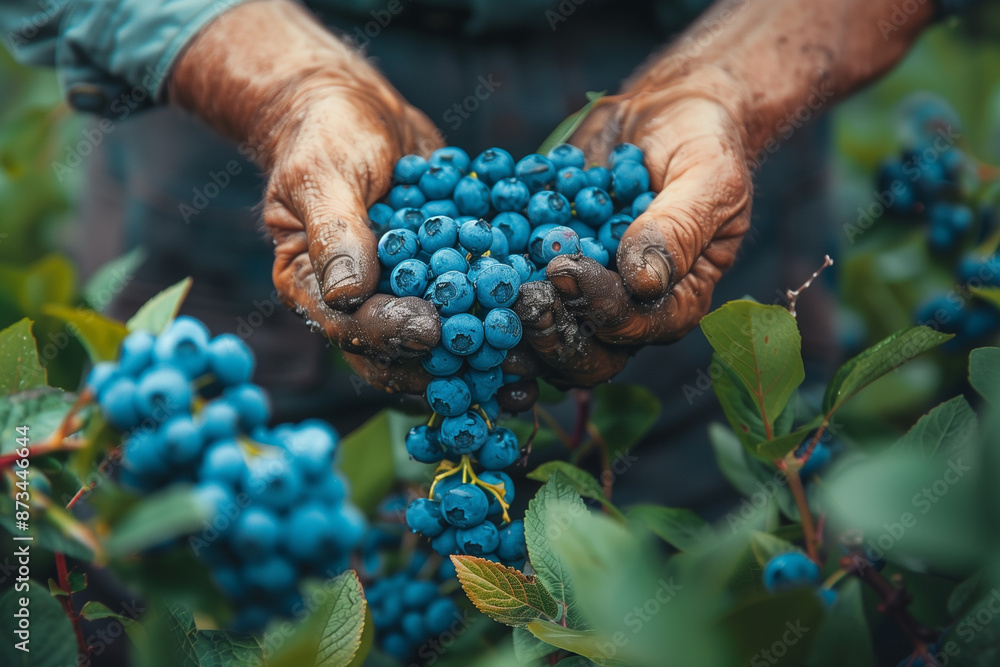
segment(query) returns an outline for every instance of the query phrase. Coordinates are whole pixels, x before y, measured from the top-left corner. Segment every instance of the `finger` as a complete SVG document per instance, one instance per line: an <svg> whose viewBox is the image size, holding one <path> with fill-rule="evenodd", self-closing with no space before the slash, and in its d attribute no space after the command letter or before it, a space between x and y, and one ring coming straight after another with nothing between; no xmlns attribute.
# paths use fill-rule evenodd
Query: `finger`
<svg viewBox="0 0 1000 667"><path fill-rule="evenodd" d="M345 358L354 371L368 384L377 389L391 393L423 394L432 377L424 369L418 359L394 359L382 353L374 357L344 352Z"/></svg>
<svg viewBox="0 0 1000 667"><path fill-rule="evenodd" d="M646 151L653 187L663 187L648 209L630 225L623 236L617 254L617 265L630 294L638 300L654 300L662 297L690 271L709 244L715 240L740 239L748 230L752 192L750 176L738 130L725 110L708 100L694 99L677 104L667 118L655 119L659 128L638 143ZM720 268L727 269L734 259L731 255Z"/></svg>
<svg viewBox="0 0 1000 667"><path fill-rule="evenodd" d="M594 338L592 330L579 324L574 316L565 309L556 295L554 286L549 281L536 281L522 285L519 299L514 305L514 309L522 320L525 338L541 361L549 368L542 375L556 386L592 386L611 378L623 369L628 359L630 350L624 347L609 347L602 345Z"/></svg>
<svg viewBox="0 0 1000 667"><path fill-rule="evenodd" d="M323 330L334 343L346 351L369 354L384 353L394 358L413 357L435 346L440 338L440 321L433 304L416 297L397 298L389 295L377 294L366 301L352 313L332 309L324 301L314 271L314 264L307 255L308 241L306 232L301 225L293 225L294 217L284 207L269 207L264 211L275 240L275 260L272 272L273 281L284 301L308 320L310 326Z"/></svg>
<svg viewBox="0 0 1000 667"><path fill-rule="evenodd" d="M516 414L530 409L538 399L539 391L538 382L533 378L501 386L497 393L498 406L505 413Z"/></svg>
<svg viewBox="0 0 1000 667"><path fill-rule="evenodd" d="M620 141L622 126L621 107L616 103L620 96L607 96L600 99L571 137L569 142L583 150L587 158L587 165L595 164L606 165L609 153Z"/></svg>

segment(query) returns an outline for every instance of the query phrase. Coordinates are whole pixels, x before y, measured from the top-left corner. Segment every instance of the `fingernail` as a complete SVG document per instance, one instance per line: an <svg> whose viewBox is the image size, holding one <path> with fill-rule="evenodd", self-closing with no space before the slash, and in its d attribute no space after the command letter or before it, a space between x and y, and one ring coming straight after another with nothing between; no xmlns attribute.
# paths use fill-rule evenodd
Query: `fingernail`
<svg viewBox="0 0 1000 667"><path fill-rule="evenodd" d="M440 332L437 317L418 315L407 319L401 331L401 346L411 351L426 351L436 345L440 338Z"/></svg>
<svg viewBox="0 0 1000 667"><path fill-rule="evenodd" d="M582 294L577 281L573 275L562 272L557 272L547 276L565 300L574 300L580 298Z"/></svg>
<svg viewBox="0 0 1000 667"><path fill-rule="evenodd" d="M645 249L642 254L642 264L634 274L626 280L634 297L641 299L649 299L663 296L669 288L672 271L670 258L664 249L653 246Z"/></svg>
<svg viewBox="0 0 1000 667"><path fill-rule="evenodd" d="M358 293L360 278L358 274L356 261L351 256L340 256L333 259L326 265L322 279L323 294L325 302L335 308L342 309L353 308L359 306L363 300L363 295Z"/></svg>

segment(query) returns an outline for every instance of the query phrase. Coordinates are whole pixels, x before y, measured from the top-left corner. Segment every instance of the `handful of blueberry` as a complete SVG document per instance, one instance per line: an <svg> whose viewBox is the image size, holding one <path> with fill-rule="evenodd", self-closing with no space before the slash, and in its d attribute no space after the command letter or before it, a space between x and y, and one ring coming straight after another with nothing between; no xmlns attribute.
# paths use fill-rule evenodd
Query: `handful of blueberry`
<svg viewBox="0 0 1000 667"><path fill-rule="evenodd" d="M505 149L491 148L472 159L459 147L437 149L428 160L414 154L401 158L394 169L394 184L385 201L368 210L372 228L379 237L378 254L382 270L380 291L398 296L421 296L435 305L441 317L441 342L422 359L423 368L434 377L425 392L433 414L428 424L411 429L405 445L412 459L438 466L428 497L415 500L407 507L406 520L412 530L427 536L437 553L475 555L521 568L526 557L523 522L511 520L508 510L515 493L511 478L503 471L520 459L520 446L513 431L495 425L500 413L495 394L503 385L521 379L503 372L500 365L522 337L521 321L512 309L523 283L545 279L545 266L559 255L582 254L611 268L623 232L654 198L641 150L630 144L618 145L611 153L608 167L586 165L582 150L562 143L545 155L531 154L516 162Z"/></svg>
<svg viewBox="0 0 1000 667"><path fill-rule="evenodd" d="M362 513L346 500L345 480L333 469L339 435L326 421L310 420L267 429L271 406L264 390L250 382L256 361L250 349L237 337L228 333L212 338L204 324L190 317L178 317L159 337L143 331L131 332L123 342L118 362L97 363L86 382L107 420L126 435L122 451L121 483L139 492L149 492L177 482L191 483L212 514L203 531L188 538L196 555L207 563L217 584L239 610L233 625L246 630L262 628L273 614L291 616L303 608L298 590L300 579L312 575L328 578L347 568L349 552L360 543L366 524Z"/></svg>

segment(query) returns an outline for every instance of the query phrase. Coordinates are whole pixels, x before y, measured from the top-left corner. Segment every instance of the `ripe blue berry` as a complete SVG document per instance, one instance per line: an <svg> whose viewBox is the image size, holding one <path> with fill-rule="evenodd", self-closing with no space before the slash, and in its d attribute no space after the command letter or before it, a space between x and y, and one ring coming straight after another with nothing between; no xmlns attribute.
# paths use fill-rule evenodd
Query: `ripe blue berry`
<svg viewBox="0 0 1000 667"><path fill-rule="evenodd" d="M508 467L517 461L520 456L520 448L516 434L509 429L502 427L497 427L490 432L485 442L477 454L477 460L486 470L500 470Z"/></svg>
<svg viewBox="0 0 1000 667"><path fill-rule="evenodd" d="M285 441L285 446L288 452L292 455L294 464L298 467L305 478L311 480L316 480L323 476L332 475L332 466L339 437L335 430L327 423L317 419L311 419L301 422Z"/></svg>
<svg viewBox="0 0 1000 667"><path fill-rule="evenodd" d="M405 441L405 445L407 452L413 459L426 464L438 463L443 459L444 451L439 439L439 432L437 428L432 429L424 424L410 429Z"/></svg>
<svg viewBox="0 0 1000 667"><path fill-rule="evenodd" d="M499 229L507 239L509 253L522 253L527 248L528 238L531 232L531 225L525 217L516 212L506 211L498 214L491 223L494 229Z"/></svg>
<svg viewBox="0 0 1000 667"><path fill-rule="evenodd" d="M496 526L490 522L484 522L467 529L461 529L457 532L456 539L459 548L464 554L481 557L495 552L499 544L499 536Z"/></svg>
<svg viewBox="0 0 1000 667"><path fill-rule="evenodd" d="M289 591L294 585L296 578L296 570L288 560L280 556L275 555L261 561L248 563L243 570L242 577L251 589L273 594Z"/></svg>
<svg viewBox="0 0 1000 667"><path fill-rule="evenodd" d="M559 170L557 174L555 186L557 192L569 200L573 199L579 191L591 184L586 174L581 168L573 167L567 167Z"/></svg>
<svg viewBox="0 0 1000 667"><path fill-rule="evenodd" d="M226 484L234 488L239 483L246 473L246 463L240 447L235 440L225 440L213 444L205 453L199 468L198 475L200 479Z"/></svg>
<svg viewBox="0 0 1000 667"><path fill-rule="evenodd" d="M165 456L169 462L176 466L187 466L193 464L201 453L203 442L198 429L189 415L179 415L166 422L162 428L163 433L162 440Z"/></svg>
<svg viewBox="0 0 1000 667"><path fill-rule="evenodd" d="M146 433L140 430L130 435L125 441L123 447L123 464L124 468L145 479L152 479L159 478L167 474L169 467L162 448L161 436L159 432Z"/></svg>
<svg viewBox="0 0 1000 667"><path fill-rule="evenodd" d="M329 509L319 502L311 502L292 508L288 517L286 535L283 546L292 557L300 561L308 562L321 560L329 552L335 548L335 541L333 533L333 525L329 518Z"/></svg>
<svg viewBox="0 0 1000 667"><path fill-rule="evenodd" d="M134 389L134 406L140 417L164 418L162 416L183 412L189 412L192 398L192 392L189 379L174 367L155 367L143 373ZM109 387L104 396L105 400L110 400L113 387Z"/></svg>
<svg viewBox="0 0 1000 667"><path fill-rule="evenodd" d="M503 499L508 505L513 501L515 494L515 488L510 476L503 472L494 470L487 470L479 475L480 479L487 484L503 487ZM497 516L502 514L502 508L496 497L491 493L487 493L489 501L488 516Z"/></svg>
<svg viewBox="0 0 1000 667"><path fill-rule="evenodd" d="M619 164L626 161L631 161L642 164L644 156L643 151L636 146L630 143L623 143L616 146L609 155L608 160L609 166L613 169Z"/></svg>
<svg viewBox="0 0 1000 667"><path fill-rule="evenodd" d="M474 302L475 296L473 285L466 274L455 271L448 271L435 278L429 287L424 297L437 307L442 315L451 316L463 313L471 308Z"/></svg>
<svg viewBox="0 0 1000 667"><path fill-rule="evenodd" d="M442 377L453 375L457 373L461 368L463 362L463 358L451 352L439 344L427 352L421 359L421 363L424 369L433 376Z"/></svg>
<svg viewBox="0 0 1000 667"><path fill-rule="evenodd" d="M136 378L153 363L153 351L156 341L153 335L145 331L136 331L126 336L122 343L119 355L118 370L121 374Z"/></svg>
<svg viewBox="0 0 1000 667"><path fill-rule="evenodd" d="M390 269L405 260L415 258L419 249L418 237L415 232L408 229L393 229L386 233L380 240L378 244L378 257L382 264Z"/></svg>
<svg viewBox="0 0 1000 667"><path fill-rule="evenodd" d="M788 590L799 587L814 586L819 583L820 572L818 566L803 553L794 551L777 555L770 559L765 567L763 576L765 588L772 593Z"/></svg>
<svg viewBox="0 0 1000 667"><path fill-rule="evenodd" d="M389 229L390 220L394 212L393 208L384 203L378 202L368 210L369 226L378 237Z"/></svg>
<svg viewBox="0 0 1000 667"><path fill-rule="evenodd" d="M392 269L390 280L392 291L397 297L421 296L425 293L430 279L430 270L428 265L417 259L405 259Z"/></svg>
<svg viewBox="0 0 1000 667"><path fill-rule="evenodd" d="M425 219L425 217L419 208L401 208L393 213L389 220L389 230L408 230L414 232L418 230Z"/></svg>
<svg viewBox="0 0 1000 667"><path fill-rule="evenodd" d="M254 355L244 341L232 334L222 334L211 341L208 346L209 370L215 377L217 381L224 385L233 385L247 382L251 379L255 365Z"/></svg>
<svg viewBox="0 0 1000 667"><path fill-rule="evenodd" d="M592 227L598 227L613 215L613 202L606 191L597 187L587 187L580 191L573 200L577 219L582 222Z"/></svg>
<svg viewBox="0 0 1000 667"><path fill-rule="evenodd" d="M459 528L469 528L483 522L486 518L489 504L486 494L478 487L472 484L462 484L446 492L441 502L442 513L445 520L452 526Z"/></svg>
<svg viewBox="0 0 1000 667"><path fill-rule="evenodd" d="M529 257L543 272L545 263L542 257L542 242L545 234L558 225L544 224L533 229L529 237L528 248Z"/></svg>
<svg viewBox="0 0 1000 667"><path fill-rule="evenodd" d="M601 190L608 191L611 186L611 173L609 169L600 166L596 166L586 170L585 173L587 177L589 186L600 188Z"/></svg>
<svg viewBox="0 0 1000 667"><path fill-rule="evenodd" d="M489 249L490 257L502 261L509 255L509 245L505 234L499 228L492 227L493 240Z"/></svg>
<svg viewBox="0 0 1000 667"><path fill-rule="evenodd" d="M471 171L476 173L480 180L491 186L501 179L513 177L515 163L510 153L504 149L496 148L490 148L478 155L471 163Z"/></svg>
<svg viewBox="0 0 1000 667"><path fill-rule="evenodd" d="M422 534L430 538L440 535L448 527L442 516L441 502L423 498L417 498L410 503L406 510L406 522L412 532Z"/></svg>
<svg viewBox="0 0 1000 667"><path fill-rule="evenodd" d="M501 366L507 355L507 350L500 350L485 343L478 350L467 358L470 367L476 370L484 371Z"/></svg>
<svg viewBox="0 0 1000 667"><path fill-rule="evenodd" d="M460 212L453 199L442 199L440 200L431 200L424 204L419 210L424 218L438 216L445 216L455 218L459 216Z"/></svg>
<svg viewBox="0 0 1000 667"><path fill-rule="evenodd" d="M480 255L488 250L493 243L492 229L489 223L484 220L476 220L464 223L459 229L459 242L464 249L473 255Z"/></svg>
<svg viewBox="0 0 1000 667"><path fill-rule="evenodd" d="M532 262L523 254L516 255L509 255L505 261L509 265L514 268L521 280L522 284L530 279L531 274L537 269Z"/></svg>
<svg viewBox="0 0 1000 667"><path fill-rule="evenodd" d="M345 555L359 545L363 539L366 526L366 521L364 516L358 508L349 504L339 506L339 511L330 516L333 528L332 535L341 554Z"/></svg>
<svg viewBox="0 0 1000 667"><path fill-rule="evenodd" d="M412 609L419 609L425 607L438 597L438 585L432 582L423 580L415 580L407 583L403 589L401 598L405 608Z"/></svg>
<svg viewBox="0 0 1000 667"><path fill-rule="evenodd" d="M647 210L648 207L656 197L656 192L647 191L639 195L633 200L630 213L633 218L637 217Z"/></svg>
<svg viewBox="0 0 1000 667"><path fill-rule="evenodd" d="M426 390L426 398L433 411L443 416L449 417L460 415L467 411L471 404L471 392L463 380L457 377L449 377L445 378L436 378L429 383Z"/></svg>
<svg viewBox="0 0 1000 667"><path fill-rule="evenodd" d="M431 539L430 543L433 550L440 555L446 557L452 554L458 553L458 548L456 538L457 531L454 527L450 526L442 532Z"/></svg>
<svg viewBox="0 0 1000 667"><path fill-rule="evenodd" d="M488 344L497 349L504 350L512 349L520 341L522 334L522 328L520 319L513 311L506 308L495 308L486 314L484 321L485 338Z"/></svg>
<svg viewBox="0 0 1000 667"><path fill-rule="evenodd" d="M524 524L523 520L515 520L499 531L499 543L496 553L503 561L511 561L509 562L521 561L527 558L527 550L524 531Z"/></svg>
<svg viewBox="0 0 1000 667"><path fill-rule="evenodd" d="M454 219L446 216L436 216L425 219L419 228L418 235L419 245L422 250L432 254L443 248L451 248L457 243L459 226Z"/></svg>
<svg viewBox="0 0 1000 667"><path fill-rule="evenodd" d="M264 390L258 386L251 383L245 383L226 388L223 393L223 399L232 405L238 413L241 426L246 430L251 430L266 423L270 418L271 407L269 398Z"/></svg>
<svg viewBox="0 0 1000 667"><path fill-rule="evenodd" d="M402 184L393 187L388 194L387 201L388 205L393 209L414 208L418 209L426 203L427 199L423 192L416 185L408 185Z"/></svg>
<svg viewBox="0 0 1000 667"><path fill-rule="evenodd" d="M282 529L278 518L270 511L260 506L252 505L245 509L235 521L231 536L231 542L234 550L245 560L249 562L257 562L264 561L275 552Z"/></svg>
<svg viewBox="0 0 1000 667"><path fill-rule="evenodd" d="M557 169L561 169L571 167L582 169L585 164L585 157L583 151L577 147L572 145L563 143L554 147L548 152L547 156L552 163Z"/></svg>
<svg viewBox="0 0 1000 667"><path fill-rule="evenodd" d="M599 227L597 239L605 248L612 258L617 251L622 236L632 222L632 218L626 214L622 213L617 213Z"/></svg>
<svg viewBox="0 0 1000 667"><path fill-rule="evenodd" d="M451 271L455 271L459 273L467 273L469 268L469 264L464 255L454 248L448 247L436 251L432 254L429 262L431 273L435 277Z"/></svg>
<svg viewBox="0 0 1000 667"><path fill-rule="evenodd" d="M446 417L442 422L440 430L440 439L445 448L457 454L466 454L476 452L486 440L488 434L488 430L485 422L480 415L472 411L468 411L463 415L452 417Z"/></svg>
<svg viewBox="0 0 1000 667"><path fill-rule="evenodd" d="M612 169L612 177L614 194L619 204L626 204L631 202L639 195L649 190L650 180L648 171L641 163L629 160L624 160L617 163Z"/></svg>
<svg viewBox="0 0 1000 667"><path fill-rule="evenodd" d="M420 177L419 186L429 200L442 200L447 198L451 195L462 176L462 172L450 165L431 165L424 174Z"/></svg>
<svg viewBox="0 0 1000 667"><path fill-rule="evenodd" d="M464 376L464 380L471 390L474 403L480 403L489 400L503 384L502 373L501 368L494 368L485 371L481 371L473 369L468 370Z"/></svg>
<svg viewBox="0 0 1000 667"><path fill-rule="evenodd" d="M106 419L119 430L124 431L135 427L146 412L139 413L136 397L137 389L136 383L132 378L121 376L111 380L101 394L100 403L102 410ZM185 387L187 387L187 380L181 376ZM172 371L179 376L178 372Z"/></svg>
<svg viewBox="0 0 1000 667"><path fill-rule="evenodd" d="M404 614L400 622L400 626L405 637L416 646L422 644L427 638L426 630L423 619L422 614L416 611L412 611ZM416 583L431 583L429 582L413 582Z"/></svg>
<svg viewBox="0 0 1000 667"><path fill-rule="evenodd" d="M191 317L182 316L175 319L170 325L157 339L153 349L153 357L156 362L174 367L181 371L189 378L197 378L208 369L208 353L209 333L203 324Z"/></svg>
<svg viewBox="0 0 1000 667"><path fill-rule="evenodd" d="M569 222L572 216L570 203L565 197L557 192L549 191L542 191L532 195L527 208L527 217L533 225L550 224L563 225Z"/></svg>
<svg viewBox="0 0 1000 667"><path fill-rule="evenodd" d="M482 306L489 309L510 306L517 299L521 283L520 277L514 268L505 264L499 263L486 267L475 280L476 298Z"/></svg>
<svg viewBox="0 0 1000 667"><path fill-rule="evenodd" d="M426 629L432 636L442 634L448 631L455 622L461 619L460 613L454 602L448 598L438 598L430 603L426 609L424 619Z"/></svg>
<svg viewBox="0 0 1000 667"><path fill-rule="evenodd" d="M275 510L282 510L291 506L297 499L302 489L302 480L300 471L284 455L268 453L257 457L250 461L243 479L243 488L249 497Z"/></svg>
<svg viewBox="0 0 1000 667"><path fill-rule="evenodd" d="M101 362L94 365L87 377L85 385L99 401L102 392L110 386L114 379L118 377L118 365L113 362Z"/></svg>
<svg viewBox="0 0 1000 667"><path fill-rule="evenodd" d="M530 154L516 163L515 168L515 174L528 188L531 193L543 190L554 182L556 174L556 168L550 159L538 154Z"/></svg>
<svg viewBox="0 0 1000 667"><path fill-rule="evenodd" d="M593 259L603 266L607 267L611 258L606 248L598 241L591 237L580 238L581 252L587 257Z"/></svg>
<svg viewBox="0 0 1000 667"><path fill-rule="evenodd" d="M581 251L580 237L570 228L563 226L558 226L549 230L542 239L541 249L543 262L547 264L557 256L569 254L579 254Z"/></svg>
<svg viewBox="0 0 1000 667"><path fill-rule="evenodd" d="M435 150L431 155L429 162L432 166L437 165L450 165L462 173L466 173L469 169L470 165L470 159L466 151L458 147L449 146Z"/></svg>
<svg viewBox="0 0 1000 667"><path fill-rule="evenodd" d="M498 264L499 261L490 256L483 256L477 258L471 263L467 274L469 278L474 284L483 270L492 265Z"/></svg>
<svg viewBox="0 0 1000 667"><path fill-rule="evenodd" d="M467 176L460 180L456 187L453 195L455 204L461 214L479 217L485 216L489 213L491 189L478 178Z"/></svg>
<svg viewBox="0 0 1000 667"><path fill-rule="evenodd" d="M405 155L396 164L394 169L393 176L395 181L402 184L414 185L418 183L421 177L427 170L429 166L428 161L424 158L418 155Z"/></svg>
<svg viewBox="0 0 1000 667"><path fill-rule="evenodd" d="M527 206L531 193L528 186L517 178L504 178L496 182L491 189L491 201L495 209L500 212L519 212Z"/></svg>
<svg viewBox="0 0 1000 667"><path fill-rule="evenodd" d="M479 349L485 339L483 324L478 318L467 313L460 313L451 317L442 325L441 334L441 343L449 351L460 356L469 356Z"/></svg>

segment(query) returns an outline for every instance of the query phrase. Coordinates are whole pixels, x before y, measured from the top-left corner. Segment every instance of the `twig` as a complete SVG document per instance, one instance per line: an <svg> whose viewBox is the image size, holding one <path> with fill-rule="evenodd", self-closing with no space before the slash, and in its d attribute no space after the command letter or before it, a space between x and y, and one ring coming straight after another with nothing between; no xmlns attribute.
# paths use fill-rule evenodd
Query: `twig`
<svg viewBox="0 0 1000 667"><path fill-rule="evenodd" d="M610 465L610 454L608 444L596 427L592 422L588 422L587 429L593 440L598 445L601 455L601 460L602 474L601 479L603 492L607 500L611 501L613 485L613 476Z"/></svg>
<svg viewBox="0 0 1000 667"><path fill-rule="evenodd" d="M810 559L819 564L817 548L817 535L812 516L798 470L793 468L789 468L784 460L780 460L775 463L785 476L799 511L807 553Z"/></svg>
<svg viewBox="0 0 1000 667"><path fill-rule="evenodd" d="M86 656L89 654L89 648L84 637L79 616L74 609L72 601L72 591L68 576L65 554L61 552L54 553L57 570L59 586L65 593L65 595L58 596L61 604L65 612L73 627L78 647L79 654Z"/></svg>
<svg viewBox="0 0 1000 667"><path fill-rule="evenodd" d="M813 282L822 272L825 268L835 263L829 255L824 255L824 260L822 265L812 274L810 278L803 283L797 290L788 289L786 292L786 297L788 300L788 310L793 317L796 317L796 305L798 296L805 290L810 287Z"/></svg>
<svg viewBox="0 0 1000 667"><path fill-rule="evenodd" d="M65 438L57 444L50 444L46 442L30 448L28 454L27 458L31 458L48 455L54 453L79 449L86 445L82 439L72 438ZM11 453L6 455L0 456L0 469L4 469L14 464L20 457L15 453Z"/></svg>
<svg viewBox="0 0 1000 667"><path fill-rule="evenodd" d="M569 441L568 447L571 451L576 449L581 444L586 433L592 405L592 392L587 389L574 389L572 392L575 399L576 413L574 429Z"/></svg>
<svg viewBox="0 0 1000 667"><path fill-rule="evenodd" d="M521 451L521 455L522 457L519 463L521 466L526 468L528 463L528 459L531 453L534 440L539 430L540 426L538 415L538 409L536 404L533 408L534 426L533 424L533 429Z"/></svg>

